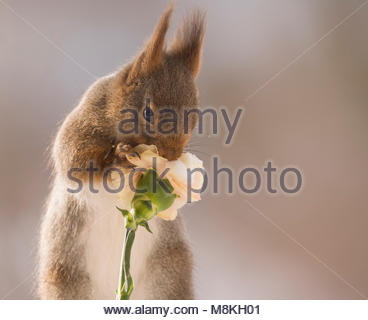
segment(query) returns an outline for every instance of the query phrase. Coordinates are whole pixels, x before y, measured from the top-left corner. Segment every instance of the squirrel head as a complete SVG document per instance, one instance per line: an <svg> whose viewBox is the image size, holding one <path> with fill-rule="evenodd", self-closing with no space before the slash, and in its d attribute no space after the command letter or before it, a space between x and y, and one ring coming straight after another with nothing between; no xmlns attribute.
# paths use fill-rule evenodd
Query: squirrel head
<svg viewBox="0 0 368 320"><path fill-rule="evenodd" d="M160 155L172 161L179 157L190 138L192 131L196 125L198 117L199 99L195 79L199 72L205 25L205 15L199 11L195 11L185 19L183 24L177 31L172 44L167 48L165 44L165 38L173 8L172 4L162 15L152 35L134 61L115 74L113 83L110 87L110 100L106 105L106 116L114 122L117 140L133 146L143 143L157 145Z"/></svg>

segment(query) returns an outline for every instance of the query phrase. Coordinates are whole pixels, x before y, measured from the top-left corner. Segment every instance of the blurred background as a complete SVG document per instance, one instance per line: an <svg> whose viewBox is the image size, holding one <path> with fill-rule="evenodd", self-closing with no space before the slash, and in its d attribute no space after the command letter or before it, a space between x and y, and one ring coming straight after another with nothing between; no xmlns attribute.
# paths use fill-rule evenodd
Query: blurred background
<svg viewBox="0 0 368 320"><path fill-rule="evenodd" d="M202 106L227 107L230 113L241 105L245 110L232 144L224 146L225 136L199 136L194 138L207 168L211 168L210 156L218 155L223 166L231 167L236 172L253 165L261 171L269 159L278 167L275 183L282 167L296 166L303 173L303 189L295 195L287 196L279 190L273 196L263 190L251 196L239 192L229 197L224 187L218 195L206 192L201 202L185 207L182 211L193 247L196 265L196 291L198 299L361 299L368 296L368 215L366 202L368 194L368 125L368 44L367 39L368 7L363 0L301 0L183 1L177 0L168 40L187 11L195 6L208 10L208 23L204 46L202 69L198 81ZM34 299L34 272L39 224L48 190L50 173L47 166L47 150L58 125L71 110L95 78L111 72L135 55L149 35L168 1L26 1L0 0L0 146L1 150L0 217L0 299Z"/></svg>

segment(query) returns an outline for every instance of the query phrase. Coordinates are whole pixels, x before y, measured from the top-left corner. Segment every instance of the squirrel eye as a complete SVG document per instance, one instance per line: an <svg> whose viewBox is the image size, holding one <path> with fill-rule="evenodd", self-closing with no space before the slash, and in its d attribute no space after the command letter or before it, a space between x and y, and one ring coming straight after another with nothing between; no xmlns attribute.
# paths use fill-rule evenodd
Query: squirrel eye
<svg viewBox="0 0 368 320"><path fill-rule="evenodd" d="M146 105L143 111L143 116L146 121L152 123L154 119L154 115L153 111L150 107L150 100L148 97L146 100Z"/></svg>

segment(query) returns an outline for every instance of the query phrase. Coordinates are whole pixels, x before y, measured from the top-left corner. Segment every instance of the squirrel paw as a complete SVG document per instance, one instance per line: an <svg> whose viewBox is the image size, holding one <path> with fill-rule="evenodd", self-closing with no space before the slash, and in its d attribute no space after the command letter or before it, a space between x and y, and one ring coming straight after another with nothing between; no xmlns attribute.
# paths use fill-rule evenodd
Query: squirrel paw
<svg viewBox="0 0 368 320"><path fill-rule="evenodd" d="M133 148L128 144L125 144L121 142L116 146L115 152L115 156L120 159L126 159L126 154L131 153Z"/></svg>
<svg viewBox="0 0 368 320"><path fill-rule="evenodd" d="M129 144L126 144L122 142L121 142L116 146L114 156L115 154L115 163L125 168L133 168L134 166L127 160L126 155L131 153L135 153L133 149Z"/></svg>

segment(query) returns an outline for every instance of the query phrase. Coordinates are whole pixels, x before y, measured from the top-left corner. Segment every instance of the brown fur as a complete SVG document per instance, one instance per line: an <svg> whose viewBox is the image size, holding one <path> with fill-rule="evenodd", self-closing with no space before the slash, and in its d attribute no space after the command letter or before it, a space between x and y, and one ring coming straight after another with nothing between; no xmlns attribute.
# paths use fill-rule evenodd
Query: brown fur
<svg viewBox="0 0 368 320"><path fill-rule="evenodd" d="M181 219L177 218L174 222L159 220L159 231L161 234L160 240L156 242L150 255L147 260L147 264L151 271L145 275L144 284L148 287L148 291L152 293L149 299L194 299L192 279L192 254L188 245L182 235L182 231L183 227Z"/></svg>
<svg viewBox="0 0 368 320"><path fill-rule="evenodd" d="M202 44L204 36L205 28L205 15L197 10L190 16L185 19L182 27L178 30L171 48L171 53L175 56L180 57L191 70L195 76L199 73L200 67Z"/></svg>
<svg viewBox="0 0 368 320"><path fill-rule="evenodd" d="M80 234L83 230L86 218L86 213L83 207L80 207L76 200L70 196L64 201L60 201L52 197L49 206L49 211L43 222L43 229L41 234L40 261L39 293L42 298L53 299L87 299L91 289L89 286L89 277L85 270L83 256L83 247L78 241Z"/></svg>
<svg viewBox="0 0 368 320"><path fill-rule="evenodd" d="M39 291L42 298L50 299L84 299L89 297L90 292L88 276L84 270L84 258L83 245L78 242L86 219L85 206L65 191L63 182L71 168L80 168L79 178L87 179L88 175L85 170L91 161L100 169L97 174L101 177L102 171L118 160L110 156L106 157L113 144L120 142L134 146L141 143L157 145L160 154L171 160L179 157L190 137L191 130L195 127L196 117L190 117L190 130L186 135L181 124L178 133L166 135L147 133L146 124L142 114L147 96L151 99L155 122L151 127L157 129L159 109L170 108L176 111L179 117L178 124L182 123L184 110L199 107L198 93L194 81L199 71L200 59L204 30L204 16L198 12L194 13L191 18L185 21L169 50L165 50L165 37L173 9L171 5L164 13L159 21L151 38L133 62L114 73L95 82L82 98L79 104L64 121L57 135L52 152L55 174L55 182L41 230ZM162 285L160 293L151 295L155 298L192 298L191 271L191 255L182 235L182 231L179 221L170 228L164 222L160 231L164 240L156 244L151 258L153 265L158 265L153 274L160 278L160 268L167 268L168 278L159 280L168 283ZM134 108L138 112L140 125L138 134L122 134L118 129L119 123L124 117L120 111L125 108Z"/></svg>

